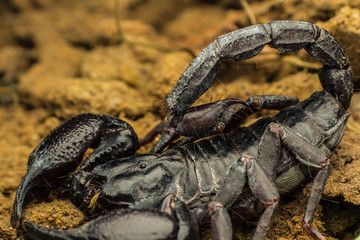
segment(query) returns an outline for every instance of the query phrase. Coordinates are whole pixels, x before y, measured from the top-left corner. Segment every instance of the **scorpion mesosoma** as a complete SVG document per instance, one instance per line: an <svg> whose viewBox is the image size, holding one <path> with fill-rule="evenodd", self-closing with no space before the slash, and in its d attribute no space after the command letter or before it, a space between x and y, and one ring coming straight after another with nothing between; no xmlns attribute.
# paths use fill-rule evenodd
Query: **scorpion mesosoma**
<svg viewBox="0 0 360 240"><path fill-rule="evenodd" d="M197 227L205 218L211 220L211 234L214 239L232 239L231 221L227 209L231 207L245 217L260 216L252 239L264 239L269 228L281 195L294 189L309 175L309 167L315 175L303 221L303 228L316 239L325 239L321 233L312 226L315 210L320 200L329 171L329 157L341 140L350 114L348 110L353 92L353 75L344 50L326 30L310 23L294 21L273 21L269 23L251 26L220 36L196 57L181 76L173 90L166 98L168 121L158 125L141 143L151 141L157 133L163 134L151 154L134 155L140 145L131 126L122 120L105 115L82 114L72 118L56 128L35 148L29 159L27 173L20 184L13 207L11 222L16 227L24 206L30 199L29 192L45 178L50 180L68 173L71 180L73 201L78 206L87 207L94 198L104 208L131 208L97 218L77 229L63 231L46 229L25 221L25 230L42 239L88 239L86 237L116 239L120 231L141 232L150 239L152 229L151 224L145 225L140 229L134 230L138 222L149 218L160 224L168 221L163 212L175 222L160 238L169 239L173 237L179 239L198 238ZM297 51L303 48L325 66L319 70L319 77L324 90L313 94L301 103L294 97L268 95L251 97L245 102L235 99L227 99L195 107L189 108L212 84L220 69L220 60L227 58L239 61L255 57L267 43L281 52ZM262 109L280 110L275 116L263 118L247 127L240 127L248 116ZM77 164L90 146L94 150L76 171ZM121 230L120 222L126 222L124 215L129 217L127 230ZM172 144L180 135L185 138Z"/></svg>

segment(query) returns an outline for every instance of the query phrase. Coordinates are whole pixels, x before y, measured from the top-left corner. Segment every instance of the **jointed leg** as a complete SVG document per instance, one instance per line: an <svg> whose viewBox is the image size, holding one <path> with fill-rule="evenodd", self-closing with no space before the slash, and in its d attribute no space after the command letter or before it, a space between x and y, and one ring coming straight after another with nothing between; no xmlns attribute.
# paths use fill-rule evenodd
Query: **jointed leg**
<svg viewBox="0 0 360 240"><path fill-rule="evenodd" d="M303 228L311 235L315 238L322 240L326 239L316 228L312 227L312 224L317 205L318 205L321 199L322 193L323 193L327 178L329 173L330 167L329 162L326 166L319 170L319 171L315 177L311 188L309 197L304 217L303 224Z"/></svg>
<svg viewBox="0 0 360 240"><path fill-rule="evenodd" d="M269 227L280 198L276 187L271 178L253 158L248 155L244 155L230 167L219 189L212 202L208 203L208 210L204 212L199 211L198 214L201 219L203 215L208 214L211 218L212 235L213 239L232 239L232 229L231 221L226 208L230 207L239 195L243 188L245 181L245 177L247 176L250 187L253 193L266 207L260 219L254 235L252 239L262 239L264 238Z"/></svg>
<svg viewBox="0 0 360 240"><path fill-rule="evenodd" d="M262 214L259 220L254 234L252 239L256 240L259 239L264 239L270 227L274 214L279 202L280 198L277 188L274 182L271 178L256 161L252 161L252 166L248 168L249 185L254 196L262 202L266 207L265 211Z"/></svg>
<svg viewBox="0 0 360 240"><path fill-rule="evenodd" d="M318 230L311 226L314 218L315 211L317 206L320 201L326 182L329 173L330 165L330 161L326 154L318 148L296 134L290 129L286 127L279 124L270 125L270 130L278 135L283 145L292 152L299 156L299 160L304 164L308 166L314 167L319 169L314 179L307 205L303 222L303 227L314 237L318 239L325 239L322 235Z"/></svg>
<svg viewBox="0 0 360 240"><path fill-rule="evenodd" d="M200 208L196 209L197 218L200 223L204 217L209 216L211 219L211 234L213 239L232 239L232 225L231 220L226 208L231 206L238 196L242 190L245 183L246 174L248 161L253 158L248 155L243 156L237 161L231 165L226 174L226 175L220 185L219 189L214 198L212 202L207 205L203 206L205 208Z"/></svg>

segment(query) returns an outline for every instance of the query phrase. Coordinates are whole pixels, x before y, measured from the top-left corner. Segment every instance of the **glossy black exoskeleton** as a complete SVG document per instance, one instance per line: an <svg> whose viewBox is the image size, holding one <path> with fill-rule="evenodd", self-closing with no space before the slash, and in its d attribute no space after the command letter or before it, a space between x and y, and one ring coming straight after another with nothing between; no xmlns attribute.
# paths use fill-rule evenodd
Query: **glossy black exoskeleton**
<svg viewBox="0 0 360 240"><path fill-rule="evenodd" d="M11 221L16 226L29 192L43 178L55 177L73 172L88 147L95 149L74 174L72 188L75 204L88 206L95 197L100 205L115 208L131 208L128 213L136 215L138 209L162 211L160 205L170 196L176 196L178 207L174 218L179 224L176 239L196 238L196 228L191 227L195 223L201 223L205 217L211 219L212 238L217 239L232 239L231 221L227 209L231 207L243 216L251 217L260 215L253 239L263 239L269 228L281 195L294 190L308 176L310 167L315 175L302 226L315 238L324 239L321 233L311 226L316 208L320 200L329 171L329 157L341 140L350 114L348 110L353 92L353 75L344 50L326 30L307 22L287 21L274 21L267 24L260 24L237 30L220 36L197 56L181 76L173 90L166 98L168 121L160 124L144 138L142 145L150 141L160 132L162 137L150 154L135 155L138 145L137 137L131 127L123 121L104 115L83 114L69 120L50 133L29 157L28 171L19 187L15 201ZM324 90L313 94L306 100L298 102L298 98L268 95L251 97L245 102L235 99L228 99L196 107L189 108L212 84L219 72L221 59L229 58L239 61L255 57L267 43L281 52L297 51L303 48L325 66L319 70L319 77ZM248 127L241 126L248 116L262 109L281 110L275 116L260 119ZM40 228L28 222L25 226L27 231L34 232ZM102 221L112 221L112 215L101 217ZM53 230L43 230L42 233L52 237ZM81 227L78 234L87 234ZM174 143L181 135L186 137Z"/></svg>

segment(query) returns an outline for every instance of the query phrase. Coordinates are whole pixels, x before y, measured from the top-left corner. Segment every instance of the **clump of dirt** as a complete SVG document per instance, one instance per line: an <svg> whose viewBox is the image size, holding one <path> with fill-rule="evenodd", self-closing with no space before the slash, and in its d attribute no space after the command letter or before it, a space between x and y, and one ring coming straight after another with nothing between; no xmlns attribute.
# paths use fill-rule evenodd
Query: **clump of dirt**
<svg viewBox="0 0 360 240"><path fill-rule="evenodd" d="M10 225L9 219L17 187L25 173L28 156L38 143L56 126L68 118L83 112L102 113L122 118L130 123L141 138L166 116L163 98L169 93L179 77L194 57L218 36L233 30L253 24L282 19L309 21L327 29L347 51L355 77L355 89L360 90L360 44L360 5L357 0L307 1L241 1L235 0L189 1L147 0L104 1L98 0L81 1L67 0L62 1L40 0L26 1L11 0L0 3L0 188L0 239L16 239L16 231ZM304 51L294 54L281 54L267 46L257 57L240 63L224 60L217 82L195 104L200 104L231 97L246 100L249 96L265 94L296 96L302 100L321 88L316 72L321 65L309 57ZM332 168L321 203L316 212L314 224L320 231L335 239L353 239L359 232L360 185L359 142L360 98L355 95L350 109L353 113L342 141L331 158ZM278 214L266 239L310 239L300 226L312 181L281 201ZM45 226L64 229L73 227L85 221L84 217L68 199L56 199L46 203L40 199L26 208L23 218ZM250 239L255 224L235 225L235 235L240 239ZM257 117L272 115L274 111L262 111ZM145 146L139 152L148 152L151 146Z"/></svg>
<svg viewBox="0 0 360 240"><path fill-rule="evenodd" d="M30 204L28 209L23 213L23 218L27 220L32 222L36 222L38 225L43 226L49 228L64 229L73 228L79 225L85 218L84 214L79 210L73 207L69 200L58 200L56 199L51 202L47 203L35 204Z"/></svg>

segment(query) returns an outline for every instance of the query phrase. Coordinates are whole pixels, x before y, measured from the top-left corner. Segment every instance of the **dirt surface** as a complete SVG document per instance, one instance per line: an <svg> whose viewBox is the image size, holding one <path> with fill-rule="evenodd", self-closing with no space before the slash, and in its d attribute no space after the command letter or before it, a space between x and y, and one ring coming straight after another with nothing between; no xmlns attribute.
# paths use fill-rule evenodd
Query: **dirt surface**
<svg viewBox="0 0 360 240"><path fill-rule="evenodd" d="M0 191L0 239L16 239L16 232L9 224L10 213L16 190L25 173L28 156L38 143L54 128L69 117L85 112L108 114L128 120L141 138L166 115L163 100L194 56L221 34L256 23L266 23L271 20L300 20L312 22L327 29L347 51L355 75L356 89L360 88L360 6L359 0L252 1L222 0L203 1L181 0L134 0L112 1L90 0L86 1L66 0L61 1L39 0L26 1L16 0L0 1ZM196 103L204 103L230 97L244 99L255 94L274 94L294 96L305 99L313 92L321 89L316 72L320 65L303 51L295 54L279 54L276 50L266 47L256 58L240 63L224 61L217 83ZM352 239L360 233L360 162L359 158L360 126L360 96L354 95L351 107L352 114L342 142L332 156L332 168L321 203L317 209L314 225L330 239ZM311 239L300 227L310 187L308 183L294 193L281 200L279 212L266 239ZM45 202L34 202L27 207L23 217L44 226L64 229L73 227L86 221L84 215L67 200L52 196ZM239 239L249 239L254 229L254 223L242 224L234 219L235 236ZM258 117L274 113L269 111L263 111ZM208 238L208 232L204 232L204 238ZM148 147L139 151L148 152Z"/></svg>

